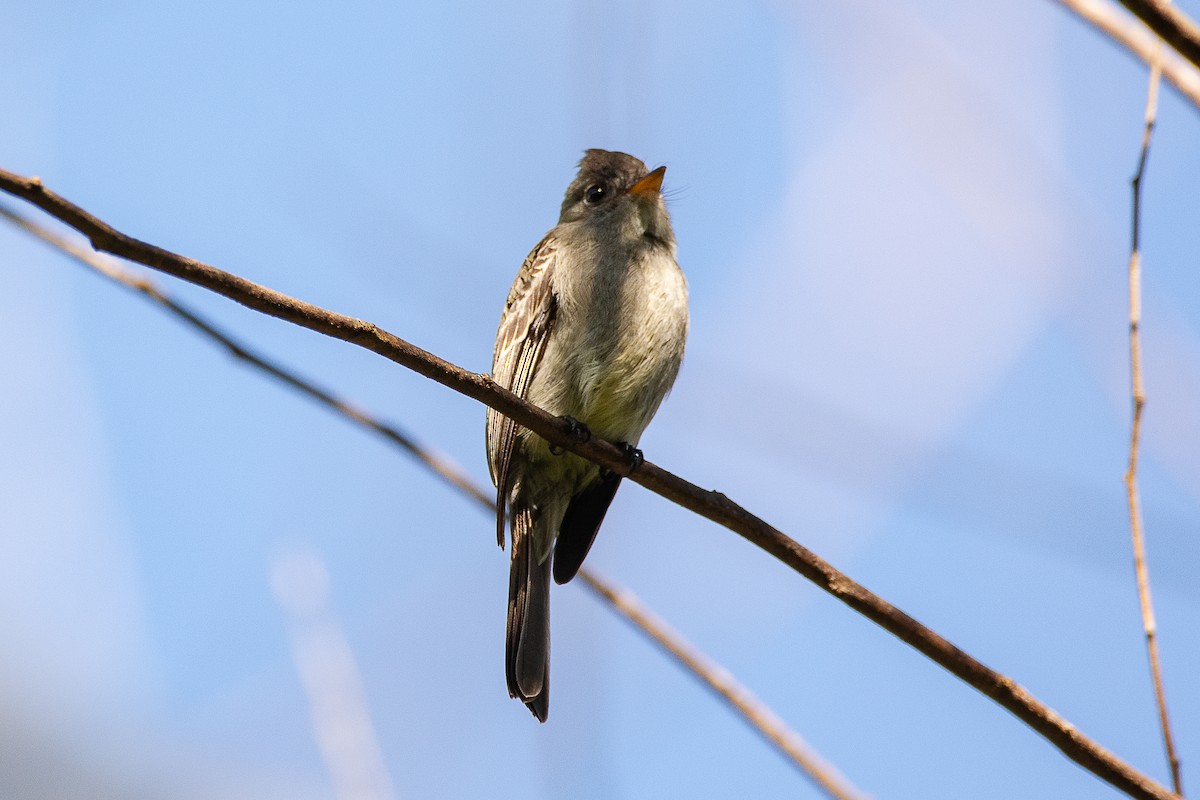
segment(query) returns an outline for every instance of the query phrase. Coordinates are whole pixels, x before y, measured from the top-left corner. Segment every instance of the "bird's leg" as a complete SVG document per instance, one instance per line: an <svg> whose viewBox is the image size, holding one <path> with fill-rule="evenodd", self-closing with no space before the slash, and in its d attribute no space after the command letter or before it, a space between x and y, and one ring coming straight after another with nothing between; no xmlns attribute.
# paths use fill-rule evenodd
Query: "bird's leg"
<svg viewBox="0 0 1200 800"><path fill-rule="evenodd" d="M585 443L591 439L591 433L587 426L570 416L565 415L559 418L568 425L570 437L579 443ZM566 451L563 447L556 445L550 445L550 451L552 455L561 455Z"/></svg>
<svg viewBox="0 0 1200 800"><path fill-rule="evenodd" d="M629 466L627 475L631 474L639 468L645 461L643 452L635 446L627 442L623 442L619 444L629 462Z"/></svg>

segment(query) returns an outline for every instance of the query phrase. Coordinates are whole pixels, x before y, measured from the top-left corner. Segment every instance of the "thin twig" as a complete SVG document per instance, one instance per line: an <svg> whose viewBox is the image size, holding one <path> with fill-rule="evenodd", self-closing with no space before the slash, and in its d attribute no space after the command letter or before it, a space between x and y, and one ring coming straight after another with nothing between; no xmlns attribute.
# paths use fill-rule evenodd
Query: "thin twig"
<svg viewBox="0 0 1200 800"><path fill-rule="evenodd" d="M110 279L142 294L222 347L232 356L268 374L340 414L376 432L404 450L449 483L494 510L494 500L480 490L463 471L443 456L420 444L393 426L386 424L327 391L257 354L187 308L172 299L146 277L123 268L113 261L20 215L0 205L0 215L19 227L67 253L81 263Z"/></svg>
<svg viewBox="0 0 1200 800"><path fill-rule="evenodd" d="M1061 750L1068 757L1131 797L1167 799L1177 796L1088 737L1014 681L993 670L852 579L786 535L721 494L703 489L647 461L640 464L622 447L595 437L580 442L576 426L520 399L484 375L466 371L370 323L323 309L211 266L129 237L43 186L42 181L0 170L0 189L32 203L87 236L94 247L200 285L261 312L368 349L493 408L553 444L569 450L741 535L856 611L870 619L1004 707Z"/></svg>
<svg viewBox="0 0 1200 800"><path fill-rule="evenodd" d="M1107 0L1055 0L1070 10L1147 64L1151 64L1155 59L1156 48L1161 40L1138 20ZM1160 52L1159 62L1164 77L1200 111L1200 70L1173 51Z"/></svg>
<svg viewBox="0 0 1200 800"><path fill-rule="evenodd" d="M1119 0L1122 4L1140 19L1166 43L1195 65L1200 68L1200 27L1183 12L1168 0Z"/></svg>
<svg viewBox="0 0 1200 800"><path fill-rule="evenodd" d="M1140 237L1142 185L1157 114L1157 99L1160 76L1157 59L1152 59L1149 79L1142 140L1136 171L1132 181L1132 239L1128 273L1130 306L1129 313L1129 347L1131 374L1132 414L1128 467L1124 477L1126 487L1138 597L1162 735L1175 793L1183 796L1180 763L1176 750L1170 722L1158 646L1157 630L1145 552L1144 534L1137 477L1141 428L1145 399L1141 358L1141 268Z"/></svg>
<svg viewBox="0 0 1200 800"><path fill-rule="evenodd" d="M710 661L659 618L641 604L637 597L627 591L605 583L595 575L581 572L580 576L592 591L608 600L616 610L652 640L665 647L681 665L703 677L712 690L733 707L752 719L757 730L803 768L826 793L833 797L862 797L848 788L845 780L832 765L820 759L802 739L788 728L772 711L747 689L739 684L727 671Z"/></svg>
<svg viewBox="0 0 1200 800"><path fill-rule="evenodd" d="M255 353L183 305L172 299L148 278L118 265L111 259L86 248L0 205L0 216L71 256L77 261L117 283L138 292L190 326L240 360L268 374L332 410L397 445L468 498L489 515L496 513L494 497L476 485L461 466L416 442L413 438L291 371ZM584 586L597 598L637 626L658 646L705 684L715 689L754 729L835 800L859 800L865 797L735 678L727 670L699 653L657 617L643 607L631 591L603 578L585 567L578 572Z"/></svg>

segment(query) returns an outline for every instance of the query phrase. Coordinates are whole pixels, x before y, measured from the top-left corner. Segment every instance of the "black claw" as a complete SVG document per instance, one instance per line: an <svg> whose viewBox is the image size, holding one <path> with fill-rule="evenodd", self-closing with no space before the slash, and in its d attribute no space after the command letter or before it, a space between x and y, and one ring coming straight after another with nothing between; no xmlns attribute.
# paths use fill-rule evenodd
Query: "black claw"
<svg viewBox="0 0 1200 800"><path fill-rule="evenodd" d="M570 416L566 416L562 418L569 425L571 436L581 443L589 441L591 437L591 433L587 426Z"/></svg>
<svg viewBox="0 0 1200 800"><path fill-rule="evenodd" d="M629 468L627 474L631 474L645 463L644 454L640 449L624 441L620 446L629 462Z"/></svg>
<svg viewBox="0 0 1200 800"><path fill-rule="evenodd" d="M560 418L567 424L569 429L568 433L576 442L583 443L589 441L591 437L591 433L588 427L574 418L565 415ZM560 455L565 452L565 448L557 445L550 445L550 452L554 455Z"/></svg>

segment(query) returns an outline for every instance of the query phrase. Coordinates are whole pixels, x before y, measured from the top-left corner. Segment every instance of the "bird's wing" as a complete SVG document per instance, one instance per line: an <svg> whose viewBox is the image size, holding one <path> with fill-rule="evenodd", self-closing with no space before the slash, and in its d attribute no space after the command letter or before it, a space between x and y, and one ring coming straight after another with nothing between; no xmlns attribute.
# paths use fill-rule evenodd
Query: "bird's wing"
<svg viewBox="0 0 1200 800"><path fill-rule="evenodd" d="M510 291L498 331L493 361L492 376L495 381L521 398L525 398L553 327L557 309L553 280L558 250L555 240L549 234L527 256ZM498 490L497 503L497 529L498 545L504 546L505 505L510 487L510 465L516 438L517 424L489 407L487 414L487 454L492 479Z"/></svg>
<svg viewBox="0 0 1200 800"><path fill-rule="evenodd" d="M572 497L563 518L555 544L553 560L553 577L556 583L563 584L569 582L579 570L595 539L599 528L622 480L619 475L605 471L599 480Z"/></svg>

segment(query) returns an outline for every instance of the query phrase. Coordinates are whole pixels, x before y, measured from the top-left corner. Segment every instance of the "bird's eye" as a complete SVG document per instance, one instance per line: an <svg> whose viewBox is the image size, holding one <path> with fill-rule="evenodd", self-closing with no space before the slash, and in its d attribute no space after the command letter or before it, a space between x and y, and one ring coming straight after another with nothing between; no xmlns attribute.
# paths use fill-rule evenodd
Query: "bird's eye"
<svg viewBox="0 0 1200 800"><path fill-rule="evenodd" d="M607 195L607 188L602 184L594 184L585 189L585 204L594 205L602 201Z"/></svg>

